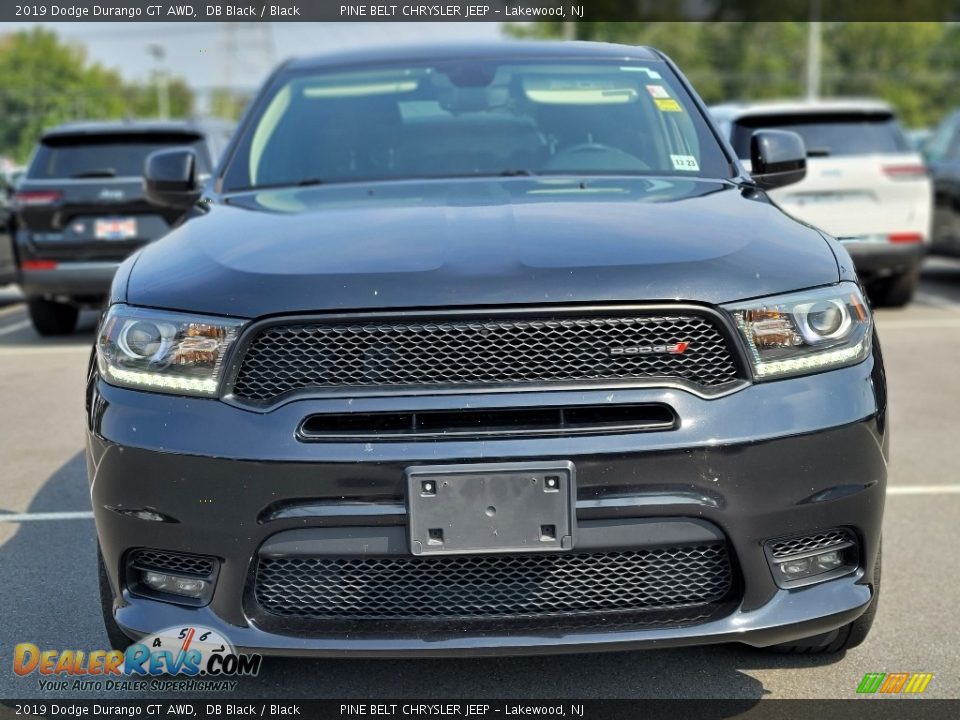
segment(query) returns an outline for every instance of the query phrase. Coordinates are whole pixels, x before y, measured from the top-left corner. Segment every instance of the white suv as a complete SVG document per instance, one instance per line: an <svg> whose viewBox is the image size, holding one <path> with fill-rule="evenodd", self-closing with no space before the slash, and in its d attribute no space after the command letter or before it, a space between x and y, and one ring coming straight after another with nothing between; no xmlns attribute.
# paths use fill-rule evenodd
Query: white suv
<svg viewBox="0 0 960 720"><path fill-rule="evenodd" d="M901 306L911 299L918 280L920 264L931 239L932 186L920 155L908 143L889 104L874 100L836 99L828 100L763 102L714 106L711 111L741 159L749 164L751 138L755 130L771 128L794 131L803 137L809 154L806 178L800 182L768 193L785 211L841 240L849 251L876 305Z"/></svg>

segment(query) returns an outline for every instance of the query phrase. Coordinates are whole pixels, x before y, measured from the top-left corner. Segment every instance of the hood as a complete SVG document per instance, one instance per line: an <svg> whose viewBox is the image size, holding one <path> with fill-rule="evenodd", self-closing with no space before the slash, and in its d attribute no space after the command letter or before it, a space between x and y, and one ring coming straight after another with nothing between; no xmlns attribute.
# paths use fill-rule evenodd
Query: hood
<svg viewBox="0 0 960 720"><path fill-rule="evenodd" d="M126 300L134 305L246 317L296 312L590 302L689 301L715 304L838 282L838 266L832 250L818 232L786 216L763 197L723 181L623 178L592 180L507 178L336 185L229 195L143 251L130 273Z"/></svg>

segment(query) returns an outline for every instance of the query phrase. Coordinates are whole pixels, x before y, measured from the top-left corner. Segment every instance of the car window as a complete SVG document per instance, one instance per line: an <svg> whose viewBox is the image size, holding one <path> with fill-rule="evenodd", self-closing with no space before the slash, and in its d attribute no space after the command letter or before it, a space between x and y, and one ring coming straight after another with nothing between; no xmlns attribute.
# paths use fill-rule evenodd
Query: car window
<svg viewBox="0 0 960 720"><path fill-rule="evenodd" d="M480 176L520 173L635 174L730 177L731 171L722 149L691 98L664 63L492 63L478 61L329 73L300 73L279 79L246 127L224 175L225 190L311 181L338 182L374 179Z"/></svg>
<svg viewBox="0 0 960 720"><path fill-rule="evenodd" d="M75 179L105 177L138 177L142 175L146 156L158 149L181 146L190 146L196 151L198 160L198 173L210 172L207 154L199 137L178 133L165 135L156 134L142 135L129 134L96 136L65 136L48 138L41 142L30 164L27 175L28 179Z"/></svg>
<svg viewBox="0 0 960 720"><path fill-rule="evenodd" d="M823 113L819 114L803 114L767 115L742 118L733 123L732 142L739 157L750 158L750 138L756 129L779 129L797 132L803 139L810 155L845 156L875 154L891 154L911 152L910 146L894 117L888 113Z"/></svg>

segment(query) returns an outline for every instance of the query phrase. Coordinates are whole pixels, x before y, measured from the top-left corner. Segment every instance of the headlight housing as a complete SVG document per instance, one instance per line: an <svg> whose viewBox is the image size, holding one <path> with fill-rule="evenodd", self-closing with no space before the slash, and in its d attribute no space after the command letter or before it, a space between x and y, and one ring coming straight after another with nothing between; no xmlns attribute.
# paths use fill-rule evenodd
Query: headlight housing
<svg viewBox="0 0 960 720"><path fill-rule="evenodd" d="M724 306L733 317L748 347L756 381L817 372L855 364L865 359L870 352L872 322L870 313L859 289L854 283L843 282L834 286Z"/></svg>
<svg viewBox="0 0 960 720"><path fill-rule="evenodd" d="M96 345L99 370L102 377L112 384L138 389L208 397L216 395L222 375L224 358L229 348L236 339L243 321L226 318L198 316L118 305L114 305L108 311L100 326Z"/></svg>

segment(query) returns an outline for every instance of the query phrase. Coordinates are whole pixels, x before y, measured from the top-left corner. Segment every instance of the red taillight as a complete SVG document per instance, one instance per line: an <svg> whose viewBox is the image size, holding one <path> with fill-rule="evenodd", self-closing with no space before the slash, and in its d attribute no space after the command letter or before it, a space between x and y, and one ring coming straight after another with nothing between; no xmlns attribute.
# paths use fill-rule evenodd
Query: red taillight
<svg viewBox="0 0 960 720"><path fill-rule="evenodd" d="M57 262L50 260L24 260L20 266L22 270L30 271L35 270L49 270L57 268Z"/></svg>
<svg viewBox="0 0 960 720"><path fill-rule="evenodd" d="M35 206L52 204L58 201L62 197L62 193L57 191L22 191L16 193L13 198L14 202L24 206Z"/></svg>
<svg viewBox="0 0 960 720"><path fill-rule="evenodd" d="M927 170L925 166L916 164L908 165L892 165L883 167L884 174L889 178L895 180L908 180L921 179L927 177Z"/></svg>
<svg viewBox="0 0 960 720"><path fill-rule="evenodd" d="M919 233L908 233L893 233L888 236L889 242L894 243L919 243L923 241L923 235Z"/></svg>

